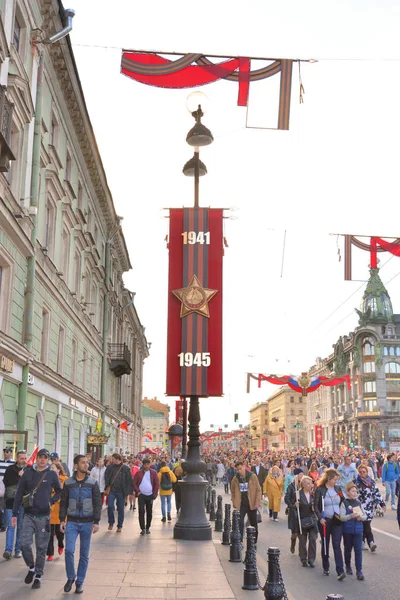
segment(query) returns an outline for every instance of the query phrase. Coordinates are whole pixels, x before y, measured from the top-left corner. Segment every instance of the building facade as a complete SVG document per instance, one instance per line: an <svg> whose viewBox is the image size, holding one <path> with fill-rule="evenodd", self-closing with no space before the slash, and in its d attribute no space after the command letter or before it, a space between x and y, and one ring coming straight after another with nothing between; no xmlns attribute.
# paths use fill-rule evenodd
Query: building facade
<svg viewBox="0 0 400 600"><path fill-rule="evenodd" d="M250 427L249 431L250 437L250 447L255 450L261 450L265 451L267 449L268 437L268 402L258 402L249 409L249 423Z"/></svg>
<svg viewBox="0 0 400 600"><path fill-rule="evenodd" d="M62 42L51 43L48 38L65 27L66 16L59 0L0 0L0 109L1 113L0 154L0 438L1 444L27 447L28 451L37 445L56 451L71 465L74 453L92 451L94 456L115 451L138 452L141 440L141 405L143 361L148 355L147 340L133 302L134 295L125 288L122 277L131 266L119 218L116 214L87 110L69 38L65 37ZM118 426L123 419L133 423L130 433L119 431ZM108 443L98 444L100 433Z"/></svg>
<svg viewBox="0 0 400 600"><path fill-rule="evenodd" d="M268 417L267 440L269 449L278 449L282 450L289 449L302 448L306 446L307 442L307 408L306 398L288 387L285 386L280 388L268 398Z"/></svg>
<svg viewBox="0 0 400 600"><path fill-rule="evenodd" d="M330 407L330 430L327 438L330 449L364 448L377 450L383 448L394 450L400 449L400 315L394 314L390 298L380 278L378 269L371 269L369 280L364 293L361 308L358 312L359 323L353 332L339 338L331 355L322 361L325 374L332 376L350 375L350 389L345 384L325 389L327 415ZM309 395L310 419L315 419L310 423L312 431L315 422L316 413L312 406L319 408L316 392ZM318 373L321 367L316 364L308 372L312 376Z"/></svg>
<svg viewBox="0 0 400 600"><path fill-rule="evenodd" d="M166 449L168 446L168 441L169 417L170 409L169 405L161 402L156 398L148 399L150 398L145 397L142 402L141 412L142 416L142 425L143 429L142 433L141 448L152 448L157 447Z"/></svg>

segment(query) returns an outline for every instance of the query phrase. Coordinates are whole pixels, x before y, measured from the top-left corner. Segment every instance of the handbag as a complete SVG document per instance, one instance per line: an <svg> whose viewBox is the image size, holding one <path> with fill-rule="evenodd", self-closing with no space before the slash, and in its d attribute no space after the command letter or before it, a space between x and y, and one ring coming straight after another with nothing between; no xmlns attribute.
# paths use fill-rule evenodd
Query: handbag
<svg viewBox="0 0 400 600"><path fill-rule="evenodd" d="M261 523L262 521L262 516L259 510L257 508L257 524Z"/></svg>
<svg viewBox="0 0 400 600"><path fill-rule="evenodd" d="M111 484L106 487L104 491L104 496L108 497L111 491L111 488L120 472L123 465L123 463L121 463L120 467L117 472L112 481Z"/></svg>
<svg viewBox="0 0 400 600"><path fill-rule="evenodd" d="M311 516L308 516L300 518L302 530L303 529L310 529L315 527L316 526L316 522L314 518Z"/></svg>
<svg viewBox="0 0 400 600"><path fill-rule="evenodd" d="M40 486L44 479L48 470L46 468L41 478L38 483L31 492L22 496L22 505L25 509L32 508L34 503L34 497L37 490Z"/></svg>

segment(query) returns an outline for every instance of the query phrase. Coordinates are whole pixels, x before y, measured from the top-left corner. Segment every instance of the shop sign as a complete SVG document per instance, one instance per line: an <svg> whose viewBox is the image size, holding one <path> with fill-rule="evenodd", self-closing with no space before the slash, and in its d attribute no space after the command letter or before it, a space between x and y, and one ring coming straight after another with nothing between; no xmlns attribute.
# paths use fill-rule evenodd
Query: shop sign
<svg viewBox="0 0 400 600"><path fill-rule="evenodd" d="M14 361L6 356L2 355L0 355L0 369L6 372L12 373L14 369Z"/></svg>
<svg viewBox="0 0 400 600"><path fill-rule="evenodd" d="M29 372L28 377L27 384L33 386L35 382L34 376L30 373Z"/></svg>
<svg viewBox="0 0 400 600"><path fill-rule="evenodd" d="M90 415L97 418L99 417L99 413L95 410L88 406L85 407L85 412Z"/></svg>
<svg viewBox="0 0 400 600"><path fill-rule="evenodd" d="M380 411L377 411L373 412L358 412L357 415L359 417L368 417L381 416L381 412Z"/></svg>
<svg viewBox="0 0 400 600"><path fill-rule="evenodd" d="M70 397L69 402L70 405L75 407L78 408L78 403L76 399L72 398L71 399Z"/></svg>
<svg viewBox="0 0 400 600"><path fill-rule="evenodd" d="M109 439L109 436L103 434L97 435L99 434L89 434L87 437L87 443L91 445L100 445L107 444Z"/></svg>
<svg viewBox="0 0 400 600"><path fill-rule="evenodd" d="M400 438L400 424L396 423L397 424L390 425L389 428L389 438Z"/></svg>

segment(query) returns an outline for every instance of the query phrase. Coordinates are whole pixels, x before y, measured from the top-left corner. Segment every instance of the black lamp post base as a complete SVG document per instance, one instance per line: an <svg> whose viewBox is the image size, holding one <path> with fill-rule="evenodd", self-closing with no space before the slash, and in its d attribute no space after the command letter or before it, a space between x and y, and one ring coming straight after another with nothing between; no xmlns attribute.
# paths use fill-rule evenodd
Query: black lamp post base
<svg viewBox="0 0 400 600"><path fill-rule="evenodd" d="M205 511L204 501L205 491L207 483L203 478L197 479L199 476L194 476L197 480L191 481L189 479L192 475L179 482L181 489L182 501L180 514L174 528L174 539L179 539L193 541L212 540L212 530Z"/></svg>

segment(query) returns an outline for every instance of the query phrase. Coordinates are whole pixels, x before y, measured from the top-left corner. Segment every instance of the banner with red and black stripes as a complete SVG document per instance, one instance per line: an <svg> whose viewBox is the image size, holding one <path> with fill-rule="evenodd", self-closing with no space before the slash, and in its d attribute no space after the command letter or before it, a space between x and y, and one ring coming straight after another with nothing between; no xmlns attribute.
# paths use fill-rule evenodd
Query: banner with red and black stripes
<svg viewBox="0 0 400 600"><path fill-rule="evenodd" d="M166 395L175 396L222 396L222 269L223 247L223 211L219 209L198 208L170 209L169 259L167 369Z"/></svg>

